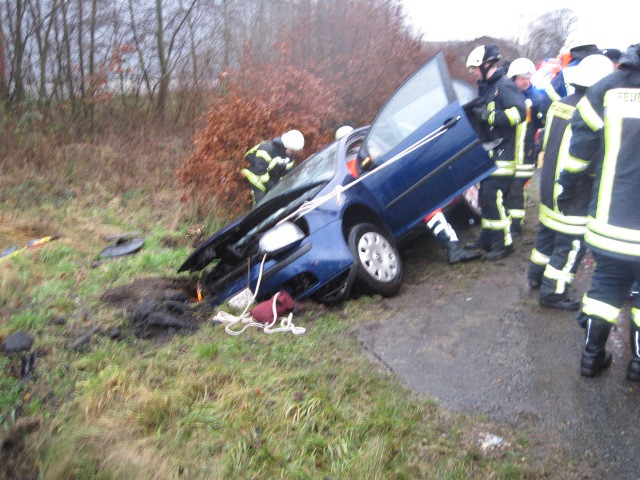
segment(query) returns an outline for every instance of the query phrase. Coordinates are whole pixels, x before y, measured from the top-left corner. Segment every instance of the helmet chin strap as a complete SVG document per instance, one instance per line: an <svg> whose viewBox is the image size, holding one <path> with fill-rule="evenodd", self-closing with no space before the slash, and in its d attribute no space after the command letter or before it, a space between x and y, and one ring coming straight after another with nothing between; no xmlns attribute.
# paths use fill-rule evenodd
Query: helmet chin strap
<svg viewBox="0 0 640 480"><path fill-rule="evenodd" d="M496 62L485 62L479 66L479 68L481 72L483 80L487 80L487 74L488 72L493 66Z"/></svg>

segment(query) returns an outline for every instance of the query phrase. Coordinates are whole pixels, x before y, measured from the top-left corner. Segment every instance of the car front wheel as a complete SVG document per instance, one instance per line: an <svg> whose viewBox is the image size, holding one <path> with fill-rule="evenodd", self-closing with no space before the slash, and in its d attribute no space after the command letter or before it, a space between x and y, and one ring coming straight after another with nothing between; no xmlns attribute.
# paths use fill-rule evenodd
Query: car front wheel
<svg viewBox="0 0 640 480"><path fill-rule="evenodd" d="M356 283L372 293L388 297L397 293L401 287L403 274L403 266L398 250L388 234L376 225L365 223L354 226L349 233L348 243L357 263L357 271Z"/></svg>

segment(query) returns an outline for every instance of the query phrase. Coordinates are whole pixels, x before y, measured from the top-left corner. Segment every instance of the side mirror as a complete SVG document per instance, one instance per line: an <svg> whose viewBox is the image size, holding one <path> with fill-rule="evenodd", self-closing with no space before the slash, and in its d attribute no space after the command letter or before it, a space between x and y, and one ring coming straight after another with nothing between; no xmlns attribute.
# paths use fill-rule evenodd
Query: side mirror
<svg viewBox="0 0 640 480"><path fill-rule="evenodd" d="M261 253L275 255L287 249L292 247L301 241L305 236L301 229L298 226L291 222L285 222L270 229L260 238L259 247Z"/></svg>

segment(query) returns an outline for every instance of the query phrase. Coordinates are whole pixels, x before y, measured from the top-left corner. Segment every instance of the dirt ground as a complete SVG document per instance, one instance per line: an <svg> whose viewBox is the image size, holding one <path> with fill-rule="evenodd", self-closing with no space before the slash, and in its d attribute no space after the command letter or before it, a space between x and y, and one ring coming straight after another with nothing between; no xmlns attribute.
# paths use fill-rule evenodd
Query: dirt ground
<svg viewBox="0 0 640 480"><path fill-rule="evenodd" d="M460 265L447 266L444 254L428 235L404 249L402 257L414 259L402 289L396 297L384 300L379 319L360 328L359 339L372 356L393 371L404 384L419 393L438 399L441 404L458 411L480 413L495 421L528 429L538 441L529 449L532 456L545 457L564 451L574 460L561 475L571 478L595 478L640 479L640 386L626 380L626 369L630 356L628 325L631 305L626 305L616 330L612 331L608 345L613 354L613 365L601 376L591 379L579 376L579 362L585 332L576 323L576 313L539 307L538 292L529 288L526 276L527 266L536 231L537 203L534 197L530 202L523 236L515 241L516 253L495 263L482 260ZM594 260L589 256L584 260L572 289L572 296L579 299L589 287ZM479 232L479 226L457 230L467 240L473 240ZM441 268L430 268L434 262L440 262Z"/></svg>

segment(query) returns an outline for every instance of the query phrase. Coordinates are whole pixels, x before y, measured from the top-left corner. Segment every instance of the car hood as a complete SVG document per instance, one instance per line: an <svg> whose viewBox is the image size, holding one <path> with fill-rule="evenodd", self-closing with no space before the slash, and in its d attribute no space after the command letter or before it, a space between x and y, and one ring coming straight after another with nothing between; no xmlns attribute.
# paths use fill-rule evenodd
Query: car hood
<svg viewBox="0 0 640 480"><path fill-rule="evenodd" d="M289 191L283 194L257 206L245 216L238 219L217 232L197 247L179 268L178 272L188 271L193 272L201 270L216 259L232 264L238 263L245 258L250 244L254 244L253 240L299 208L303 204L317 195L329 182L319 182L303 186L297 189Z"/></svg>

